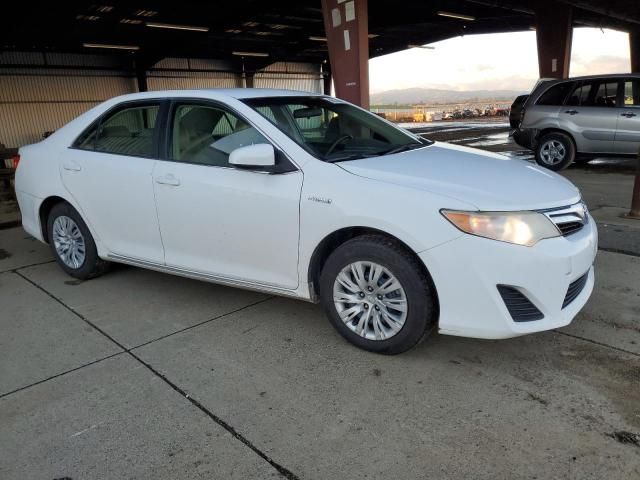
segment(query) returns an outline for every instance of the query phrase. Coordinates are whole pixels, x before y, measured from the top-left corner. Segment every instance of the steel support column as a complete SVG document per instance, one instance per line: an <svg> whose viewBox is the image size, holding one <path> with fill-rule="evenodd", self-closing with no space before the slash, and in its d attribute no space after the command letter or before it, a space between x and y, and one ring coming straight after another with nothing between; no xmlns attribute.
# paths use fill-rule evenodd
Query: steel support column
<svg viewBox="0 0 640 480"><path fill-rule="evenodd" d="M537 1L536 15L536 33L539 69L540 78L568 78L569 72L573 30L572 26L573 16L573 11L570 5L561 2Z"/></svg>
<svg viewBox="0 0 640 480"><path fill-rule="evenodd" d="M137 58L134 63L137 86L139 92L144 92L148 91L148 88L146 72L148 67L150 67L147 62L140 58Z"/></svg>
<svg viewBox="0 0 640 480"><path fill-rule="evenodd" d="M635 73L640 71L640 31L635 31L629 32L630 48L631 71Z"/></svg>
<svg viewBox="0 0 640 480"><path fill-rule="evenodd" d="M368 19L367 0L322 0L322 7L334 87L336 96L366 108L369 108L369 87L368 64L369 57L368 38Z"/></svg>

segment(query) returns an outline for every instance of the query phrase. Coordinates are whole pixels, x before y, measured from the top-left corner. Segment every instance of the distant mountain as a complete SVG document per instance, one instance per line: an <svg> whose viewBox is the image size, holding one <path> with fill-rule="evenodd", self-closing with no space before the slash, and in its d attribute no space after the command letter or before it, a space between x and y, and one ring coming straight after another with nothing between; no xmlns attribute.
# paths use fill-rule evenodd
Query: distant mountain
<svg viewBox="0 0 640 480"><path fill-rule="evenodd" d="M517 96L527 92L512 90L477 90L461 91L441 89L425 88L409 88L405 89L400 89L390 90L372 94L370 98L371 105L415 104L425 103L428 104L436 104L494 100L497 101L512 100Z"/></svg>

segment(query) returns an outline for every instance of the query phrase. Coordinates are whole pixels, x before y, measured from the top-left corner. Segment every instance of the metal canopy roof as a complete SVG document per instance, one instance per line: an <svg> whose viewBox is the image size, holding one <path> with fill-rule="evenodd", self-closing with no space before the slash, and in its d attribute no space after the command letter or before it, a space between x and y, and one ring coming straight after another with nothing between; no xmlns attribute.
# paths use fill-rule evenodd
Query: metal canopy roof
<svg viewBox="0 0 640 480"><path fill-rule="evenodd" d="M263 57L253 57L254 62L266 64L278 61L321 62L328 58L320 0L300 0L294 1L268 0L203 1L139 0L129 1L115 0L47 2L26 0L21 2L11 2L11 13L5 11L0 34L0 50L11 50L104 53L108 51L89 48L86 44L126 45L136 50L110 50L109 53L133 54L149 63L165 57L192 57L226 59L239 59L231 52L268 55ZM369 0L370 57L373 57L460 35L520 31L535 27L534 7L541 2L522 0L401 0ZM636 0L608 0L605 7L600 0L568 0L563 2L574 6L574 26L590 26L628 30L640 29L640 3ZM181 25L188 27L202 27L200 31L168 29L157 24ZM443 11L474 18L466 20L442 16Z"/></svg>

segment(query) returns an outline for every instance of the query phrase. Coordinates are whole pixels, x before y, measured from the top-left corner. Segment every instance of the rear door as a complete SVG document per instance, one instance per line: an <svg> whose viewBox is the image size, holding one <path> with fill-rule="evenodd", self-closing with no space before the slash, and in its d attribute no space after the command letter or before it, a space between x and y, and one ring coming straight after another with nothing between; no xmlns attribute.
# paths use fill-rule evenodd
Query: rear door
<svg viewBox="0 0 640 480"><path fill-rule="evenodd" d="M637 154L640 147L640 79L636 78L631 78L623 80L622 93L622 99L619 107L616 108L618 115L618 121L614 147L615 153L626 154Z"/></svg>
<svg viewBox="0 0 640 480"><path fill-rule="evenodd" d="M65 153L61 163L61 175L64 185L76 201L86 222L92 227L98 238L109 251L118 255L162 264L164 258L158 225L153 191L152 174L158 151L158 131L156 120L160 118L161 102L128 102L106 113L102 118L87 129Z"/></svg>
<svg viewBox="0 0 640 480"><path fill-rule="evenodd" d="M578 152L583 153L614 153L614 142L618 119L618 113L617 108L619 81L615 79L599 79L578 82L568 97L559 115L559 119L561 127L572 134L576 143Z"/></svg>

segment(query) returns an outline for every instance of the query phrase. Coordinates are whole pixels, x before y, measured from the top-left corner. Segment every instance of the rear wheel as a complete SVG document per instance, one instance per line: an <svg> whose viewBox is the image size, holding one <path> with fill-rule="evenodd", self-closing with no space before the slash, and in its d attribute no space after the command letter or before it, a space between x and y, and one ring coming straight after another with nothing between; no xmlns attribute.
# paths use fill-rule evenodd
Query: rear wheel
<svg viewBox="0 0 640 480"><path fill-rule="evenodd" d="M558 171L567 167L574 161L576 150L572 139L566 134L559 132L555 132L545 135L539 139L536 149L535 155L536 161L539 165L554 171Z"/></svg>
<svg viewBox="0 0 640 480"><path fill-rule="evenodd" d="M59 203L52 208L47 221L49 243L56 261L67 274L79 279L86 280L100 275L106 271L108 263L98 257L96 245L90 232L78 212L68 203Z"/></svg>
<svg viewBox="0 0 640 480"><path fill-rule="evenodd" d="M397 354L410 349L423 339L437 323L438 311L433 284L415 257L401 245L389 238L377 235L365 235L349 240L335 250L326 261L320 279L320 291L322 304L330 320L339 333L356 346L370 351L387 354Z"/></svg>

